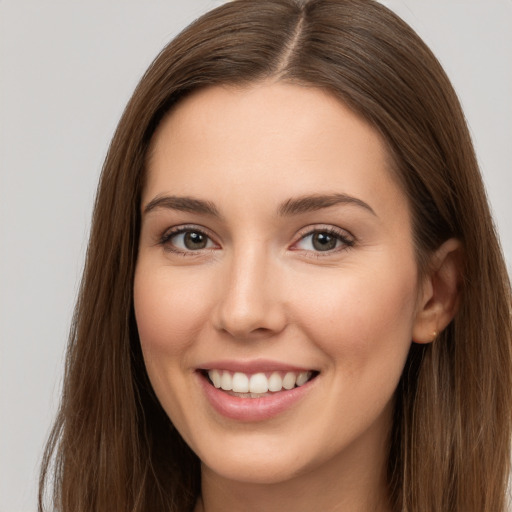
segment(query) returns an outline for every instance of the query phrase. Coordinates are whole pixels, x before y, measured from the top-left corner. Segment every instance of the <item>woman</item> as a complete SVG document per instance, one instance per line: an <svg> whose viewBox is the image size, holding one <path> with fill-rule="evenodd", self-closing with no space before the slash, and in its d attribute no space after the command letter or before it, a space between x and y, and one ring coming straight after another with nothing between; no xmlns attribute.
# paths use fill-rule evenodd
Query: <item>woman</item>
<svg viewBox="0 0 512 512"><path fill-rule="evenodd" d="M71 337L62 405L43 463L40 508L52 455L56 456L54 506L61 511L118 510L301 510L456 511L461 512L504 511L510 447L511 366L510 288L464 117L453 89L435 58L409 27L381 5L367 0L255 1L239 0L216 9L194 23L164 49L142 79L123 116L107 156L97 198L86 267Z"/></svg>

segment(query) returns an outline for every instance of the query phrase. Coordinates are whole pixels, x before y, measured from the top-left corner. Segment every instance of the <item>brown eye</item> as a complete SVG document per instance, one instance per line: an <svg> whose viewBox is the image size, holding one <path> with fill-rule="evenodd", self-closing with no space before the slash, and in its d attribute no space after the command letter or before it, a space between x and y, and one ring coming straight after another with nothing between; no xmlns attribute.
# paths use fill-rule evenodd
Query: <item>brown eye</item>
<svg viewBox="0 0 512 512"><path fill-rule="evenodd" d="M355 241L351 235L347 232L338 228L333 228L331 229L314 229L303 235L301 239L293 246L293 250L299 250L314 253L335 253L341 250L354 246Z"/></svg>
<svg viewBox="0 0 512 512"><path fill-rule="evenodd" d="M208 237L202 233L194 231L189 231L185 233L184 232L183 243L186 249L192 250L196 250L205 249L208 243Z"/></svg>
<svg viewBox="0 0 512 512"><path fill-rule="evenodd" d="M183 229L174 230L165 234L162 238L160 243L170 252L183 253L190 253L205 250L218 248L218 247L207 234L197 229L181 228Z"/></svg>
<svg viewBox="0 0 512 512"><path fill-rule="evenodd" d="M312 240L311 240L313 248L318 251L326 251L331 250L336 248L339 238L336 237L328 233L322 232L317 232L312 235Z"/></svg>

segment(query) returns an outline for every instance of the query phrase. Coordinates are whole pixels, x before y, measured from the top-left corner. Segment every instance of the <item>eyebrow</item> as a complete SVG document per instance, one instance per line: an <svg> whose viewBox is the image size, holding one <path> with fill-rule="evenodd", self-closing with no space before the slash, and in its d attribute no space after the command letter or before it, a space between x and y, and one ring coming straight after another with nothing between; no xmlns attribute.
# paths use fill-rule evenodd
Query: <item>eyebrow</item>
<svg viewBox="0 0 512 512"><path fill-rule="evenodd" d="M279 206L277 211L279 216L291 216L319 210L342 204L346 204L358 206L367 210L374 215L377 216L374 210L365 202L359 199L345 194L336 193L325 195L307 195L288 199ZM220 212L213 202L186 196L169 196L165 195L156 197L147 204L143 210L145 214L150 212L158 208L162 208L213 216L221 218Z"/></svg>
<svg viewBox="0 0 512 512"><path fill-rule="evenodd" d="M318 210L341 204L355 205L364 208L376 216L377 216L374 210L365 202L357 198L345 194L337 193L326 195L308 195L289 199L286 201L279 207L278 212L280 216L291 216Z"/></svg>
<svg viewBox="0 0 512 512"><path fill-rule="evenodd" d="M157 196L147 204L143 210L145 214L150 212L158 208L162 208L194 213L209 215L217 217L221 217L217 208L212 202L185 196Z"/></svg>

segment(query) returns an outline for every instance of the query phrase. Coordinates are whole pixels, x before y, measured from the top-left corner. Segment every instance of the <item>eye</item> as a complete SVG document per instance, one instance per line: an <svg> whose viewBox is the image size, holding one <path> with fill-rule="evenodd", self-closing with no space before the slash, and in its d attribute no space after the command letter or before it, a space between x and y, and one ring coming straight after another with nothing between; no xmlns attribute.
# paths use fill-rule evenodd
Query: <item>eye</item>
<svg viewBox="0 0 512 512"><path fill-rule="evenodd" d="M300 250L318 252L335 252L354 245L354 240L343 232L333 228L327 229L316 229L309 232L302 236L298 242L293 247L294 250Z"/></svg>
<svg viewBox="0 0 512 512"><path fill-rule="evenodd" d="M160 243L172 252L185 253L195 252L207 249L213 249L218 247L207 234L196 228L191 228L183 227L167 231L163 236Z"/></svg>

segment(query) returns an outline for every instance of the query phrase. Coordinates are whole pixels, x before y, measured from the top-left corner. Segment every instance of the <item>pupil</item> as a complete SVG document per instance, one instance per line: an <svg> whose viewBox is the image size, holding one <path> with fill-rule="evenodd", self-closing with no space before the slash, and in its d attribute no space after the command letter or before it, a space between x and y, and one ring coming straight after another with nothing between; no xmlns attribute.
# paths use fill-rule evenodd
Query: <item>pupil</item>
<svg viewBox="0 0 512 512"><path fill-rule="evenodd" d="M187 249L204 249L207 244L207 237L200 233L196 232L186 232L184 238L184 243Z"/></svg>
<svg viewBox="0 0 512 512"><path fill-rule="evenodd" d="M315 233L313 237L312 243L315 250L322 251L333 250L336 246L337 239L331 235L327 233Z"/></svg>

